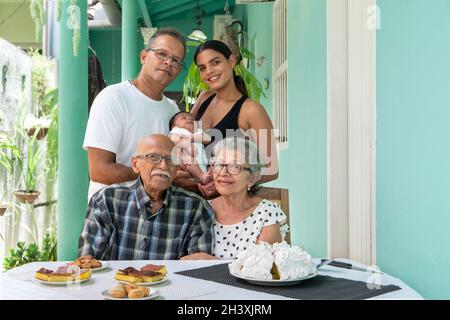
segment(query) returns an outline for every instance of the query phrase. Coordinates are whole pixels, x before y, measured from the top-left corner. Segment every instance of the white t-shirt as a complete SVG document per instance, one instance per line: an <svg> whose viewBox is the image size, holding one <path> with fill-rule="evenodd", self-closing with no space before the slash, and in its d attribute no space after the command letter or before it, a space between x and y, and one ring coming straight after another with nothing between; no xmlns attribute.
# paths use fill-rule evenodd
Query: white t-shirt
<svg viewBox="0 0 450 320"><path fill-rule="evenodd" d="M280 224L280 230L283 240L289 229L289 227L286 222L287 221L287 217L277 203L269 200L263 199L251 214L251 215L244 220L238 223L229 225L223 225L216 221L213 223L215 241L214 252L214 256L220 259L235 259L239 251L245 250L251 244L256 244L257 239L264 227L278 223Z"/></svg>
<svg viewBox="0 0 450 320"><path fill-rule="evenodd" d="M129 81L124 81L120 83L108 86L98 94L93 103L91 108L84 141L83 147L86 151L88 147L93 147L105 150L116 154L116 163L131 167L131 158L139 141L146 136L156 133L167 135L169 131L169 121L172 116L180 110L174 101L164 96L162 100L158 101L151 99L140 91ZM91 180L89 188L88 197L90 199L92 195L106 185L92 181Z"/></svg>
<svg viewBox="0 0 450 320"><path fill-rule="evenodd" d="M194 142L193 145L195 146L196 152L195 164L197 164L202 172L206 172L207 170L208 161L206 156L205 149L204 145L202 143L198 142ZM171 131L170 130L169 135L187 136L189 137L194 135L199 136L200 140L203 133L204 134L203 130L199 128L193 133L184 128L178 127L173 127Z"/></svg>

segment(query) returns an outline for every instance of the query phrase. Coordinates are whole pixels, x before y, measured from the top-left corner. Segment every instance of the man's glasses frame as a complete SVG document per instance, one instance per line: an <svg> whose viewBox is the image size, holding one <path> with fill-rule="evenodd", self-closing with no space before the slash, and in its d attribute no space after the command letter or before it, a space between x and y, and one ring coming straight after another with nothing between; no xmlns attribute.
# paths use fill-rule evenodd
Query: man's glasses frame
<svg viewBox="0 0 450 320"><path fill-rule="evenodd" d="M151 51L155 53L155 55L160 61L165 62L170 59L172 61L172 65L177 68L179 69L183 69L185 68L185 64L181 58L172 56L168 54L165 50L161 49L153 48L147 48L144 50L148 51L146 52Z"/></svg>
<svg viewBox="0 0 450 320"><path fill-rule="evenodd" d="M163 156L159 154L155 153L148 153L150 154L142 155L137 155L136 158L145 160L153 164L158 164L164 159L167 165L170 166L177 166L180 164L178 160L174 159L170 156Z"/></svg>

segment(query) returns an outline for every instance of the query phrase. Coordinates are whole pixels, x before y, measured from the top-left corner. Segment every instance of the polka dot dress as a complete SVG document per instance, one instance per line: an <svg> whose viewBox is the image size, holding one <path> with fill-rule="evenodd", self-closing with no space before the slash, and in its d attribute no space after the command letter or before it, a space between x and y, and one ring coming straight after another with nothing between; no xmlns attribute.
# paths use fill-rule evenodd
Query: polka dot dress
<svg viewBox="0 0 450 320"><path fill-rule="evenodd" d="M214 255L221 259L234 259L239 251L244 250L251 244L255 244L258 237L263 227L279 223L283 239L289 228L287 225L286 220L287 218L281 209L279 205L272 201L263 199L251 214L249 217L237 224L223 225L215 221L214 224L214 230L215 242Z"/></svg>

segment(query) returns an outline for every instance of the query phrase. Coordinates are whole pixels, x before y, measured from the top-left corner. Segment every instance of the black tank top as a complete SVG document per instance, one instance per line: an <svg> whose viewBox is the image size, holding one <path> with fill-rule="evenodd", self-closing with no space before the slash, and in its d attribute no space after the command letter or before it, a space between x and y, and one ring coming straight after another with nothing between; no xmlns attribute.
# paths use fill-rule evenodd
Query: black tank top
<svg viewBox="0 0 450 320"><path fill-rule="evenodd" d="M220 131L222 135L222 139L227 137L227 130L233 129L235 135L240 135L238 136L244 135L238 124L238 117L243 104L248 97L244 95L237 101L235 103L229 112L212 128L207 130L206 133L211 129L215 129ZM197 114L194 120L199 121L216 95L214 93L204 101L201 105ZM210 143L215 143L214 138Z"/></svg>

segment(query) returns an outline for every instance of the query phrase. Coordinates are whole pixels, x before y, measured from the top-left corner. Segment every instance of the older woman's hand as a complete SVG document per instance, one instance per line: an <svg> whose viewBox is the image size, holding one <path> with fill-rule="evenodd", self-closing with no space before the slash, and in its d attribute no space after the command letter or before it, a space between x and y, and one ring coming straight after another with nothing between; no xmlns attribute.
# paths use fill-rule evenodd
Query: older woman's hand
<svg viewBox="0 0 450 320"><path fill-rule="evenodd" d="M218 258L214 256L201 252L197 252L199 253L194 253L180 258L180 260L218 260Z"/></svg>

